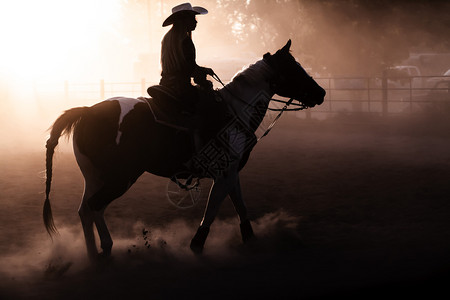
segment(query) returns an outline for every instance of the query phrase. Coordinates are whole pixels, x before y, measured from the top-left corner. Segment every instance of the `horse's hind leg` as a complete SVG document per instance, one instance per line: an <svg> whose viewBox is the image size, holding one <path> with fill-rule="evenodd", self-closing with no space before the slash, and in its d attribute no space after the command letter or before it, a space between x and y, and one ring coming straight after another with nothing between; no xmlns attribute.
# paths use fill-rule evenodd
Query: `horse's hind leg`
<svg viewBox="0 0 450 300"><path fill-rule="evenodd" d="M109 178L115 178L109 180L93 195L87 199L86 204L94 222L95 223L100 240L100 246L103 251L100 255L105 256L110 256L113 242L107 226L104 219L104 212L108 204L125 193L134 181L127 180L122 176L116 175Z"/></svg>
<svg viewBox="0 0 450 300"><path fill-rule="evenodd" d="M104 210L108 204L127 190L127 186L119 192L117 192L117 185L106 182L105 177L100 170L95 167L88 158L79 152L76 144L74 142L74 150L77 161L85 179L85 188L83 198L80 206L78 210L83 229L88 254L89 258L94 260L98 258L98 253L93 226L96 225L104 255L110 255L113 243L104 219ZM114 189L114 194L109 191Z"/></svg>
<svg viewBox="0 0 450 300"><path fill-rule="evenodd" d="M96 259L98 255L93 228L94 224L94 213L88 204L88 200L98 191L101 189L104 184L103 180L100 179L100 173L92 164L88 158L79 152L76 143L74 143L74 150L77 161L85 180L84 193L80 206L78 210L83 229L87 251L90 259Z"/></svg>
<svg viewBox="0 0 450 300"><path fill-rule="evenodd" d="M94 222L94 218L93 213L87 204L87 197L83 197L83 199L78 211L82 225L87 249L88 255L90 259L95 259L98 255L93 228Z"/></svg>
<svg viewBox="0 0 450 300"><path fill-rule="evenodd" d="M85 236L88 254L90 258L95 259L98 257L98 253L95 241L95 238L93 230L93 224L95 223L100 241L100 246L103 251L100 255L105 256L110 256L113 242L104 218L104 212L107 206L107 205L127 191L128 187L126 183L119 184L118 182L109 182L105 184L93 194L86 193L80 206L79 213L83 227L83 229Z"/></svg>
<svg viewBox="0 0 450 300"><path fill-rule="evenodd" d="M98 252L95 240L94 228L93 227L95 223L99 236L104 254L109 255L112 247L112 241L103 218L105 206L103 209L98 210L94 210L91 205L93 197L95 199L104 189L105 185L103 181L91 176L85 175L85 190L82 202L78 210L83 229L88 254L91 259L96 259L98 256Z"/></svg>

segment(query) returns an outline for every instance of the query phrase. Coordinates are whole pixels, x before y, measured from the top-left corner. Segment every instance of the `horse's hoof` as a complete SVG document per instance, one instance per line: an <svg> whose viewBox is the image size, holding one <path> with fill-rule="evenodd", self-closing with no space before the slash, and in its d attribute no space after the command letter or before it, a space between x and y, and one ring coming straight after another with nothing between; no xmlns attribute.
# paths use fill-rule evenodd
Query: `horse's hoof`
<svg viewBox="0 0 450 300"><path fill-rule="evenodd" d="M192 239L190 246L190 248L194 254L198 255L202 254L203 248L204 248L203 245L199 245L198 243L193 240Z"/></svg>
<svg viewBox="0 0 450 300"><path fill-rule="evenodd" d="M246 243L251 240L255 237L251 224L249 220L246 220L240 224L240 228L243 242Z"/></svg>
<svg viewBox="0 0 450 300"><path fill-rule="evenodd" d="M209 228L207 227L199 227L196 234L195 235L191 241L190 248L195 254L201 254L203 250L206 239L209 233Z"/></svg>
<svg viewBox="0 0 450 300"><path fill-rule="evenodd" d="M107 258L111 256L111 252L109 251L103 251L99 253L98 256L100 259L103 258Z"/></svg>
<svg viewBox="0 0 450 300"><path fill-rule="evenodd" d="M98 253L96 258L97 262L106 262L111 260L112 259L111 252L112 251L103 251L99 253Z"/></svg>

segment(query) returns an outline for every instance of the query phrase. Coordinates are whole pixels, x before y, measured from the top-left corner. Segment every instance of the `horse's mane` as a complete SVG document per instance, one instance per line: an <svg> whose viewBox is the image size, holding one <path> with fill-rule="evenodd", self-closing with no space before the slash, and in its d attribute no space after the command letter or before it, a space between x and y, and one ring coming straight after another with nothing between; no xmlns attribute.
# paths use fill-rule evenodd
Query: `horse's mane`
<svg viewBox="0 0 450 300"><path fill-rule="evenodd" d="M255 63L244 67L241 71L237 72L233 77L230 83L226 84L227 88L234 88L238 85L240 85L245 82L250 84L257 83L266 78L270 76L273 72L270 66L263 60L260 60Z"/></svg>

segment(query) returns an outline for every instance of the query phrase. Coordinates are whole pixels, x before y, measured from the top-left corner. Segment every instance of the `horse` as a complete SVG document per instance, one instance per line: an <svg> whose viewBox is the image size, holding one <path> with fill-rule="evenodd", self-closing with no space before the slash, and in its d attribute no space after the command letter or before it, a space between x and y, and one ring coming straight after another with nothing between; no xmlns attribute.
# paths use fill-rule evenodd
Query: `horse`
<svg viewBox="0 0 450 300"><path fill-rule="evenodd" d="M157 122L148 102L140 98L113 97L89 107L77 107L67 110L60 115L53 124L46 145L46 196L43 208L43 216L45 228L50 236L57 233L52 214L49 196L51 187L53 155L59 139L63 135L72 135L74 155L84 178L84 191L78 211L84 234L88 256L93 260L111 255L113 242L104 219L104 212L110 202L123 195L145 171L156 175L173 179L176 174L202 167L202 176L212 178L213 180L203 217L190 245L191 250L197 254L202 253L211 226L222 202L229 194L240 221L241 236L244 243L254 238L253 229L247 215L247 209L242 197L239 172L244 167L255 144L255 132L262 120L272 98L276 94L282 97L291 98L289 104L294 99L306 107L313 107L322 103L326 93L294 58L290 52L291 39L286 44L274 54L266 53L263 58L237 74L231 82L216 91L218 101L225 105L229 117L223 128L214 128L215 136L207 142L200 152L191 151L190 134L178 128ZM96 227L102 251L99 253L94 236L94 223Z"/></svg>

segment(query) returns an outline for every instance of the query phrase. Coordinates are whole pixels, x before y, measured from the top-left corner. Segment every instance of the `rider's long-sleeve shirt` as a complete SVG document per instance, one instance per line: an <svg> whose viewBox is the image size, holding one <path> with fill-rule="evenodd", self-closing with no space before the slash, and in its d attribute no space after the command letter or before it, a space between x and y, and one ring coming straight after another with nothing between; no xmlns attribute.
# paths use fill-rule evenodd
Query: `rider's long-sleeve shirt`
<svg viewBox="0 0 450 300"><path fill-rule="evenodd" d="M171 86L173 82L177 82L179 84L190 84L191 78L195 76L195 74L199 67L196 63L196 50L192 40L186 31L180 31L174 27L166 33L162 41L161 60L162 71L161 75L162 77L161 84Z"/></svg>

